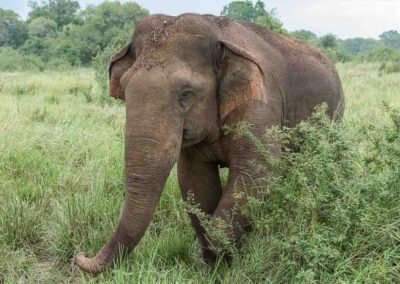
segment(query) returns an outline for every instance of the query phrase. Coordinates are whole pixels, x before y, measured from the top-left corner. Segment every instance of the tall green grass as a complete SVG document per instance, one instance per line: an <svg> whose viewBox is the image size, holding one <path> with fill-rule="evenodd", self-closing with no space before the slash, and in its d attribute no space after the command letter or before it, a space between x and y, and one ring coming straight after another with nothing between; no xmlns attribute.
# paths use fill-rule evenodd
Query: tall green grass
<svg viewBox="0 0 400 284"><path fill-rule="evenodd" d="M400 163L399 118L396 112L400 106L400 73L383 74L379 70L379 64L339 64L338 68L342 78L346 95L346 117L341 124L333 124L326 120L321 111L310 121L293 130L275 133L301 145L299 152L285 152L277 163L279 174L267 182L263 198L251 201L247 211L253 218L254 231L248 235L245 244L235 255L231 263L220 262L211 267L203 263L198 245L186 214L186 207L180 197L175 170L168 180L154 219L145 236L133 253L114 268L94 279L71 266L71 259L79 249L94 254L110 236L118 220L124 196L123 172L124 106L117 102L104 104L101 92L96 85L93 71L84 69L62 72L18 73L0 73L0 273L6 283L58 283L62 282L139 283L257 283L261 282L284 283L346 283L350 282L387 283L399 282L400 210ZM384 100L391 106L390 110L383 105Z"/></svg>

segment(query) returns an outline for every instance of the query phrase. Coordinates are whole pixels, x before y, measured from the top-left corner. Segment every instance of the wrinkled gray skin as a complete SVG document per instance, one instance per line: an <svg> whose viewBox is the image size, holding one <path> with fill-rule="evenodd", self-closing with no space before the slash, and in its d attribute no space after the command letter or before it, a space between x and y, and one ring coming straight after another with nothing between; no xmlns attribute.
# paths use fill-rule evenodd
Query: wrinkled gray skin
<svg viewBox="0 0 400 284"><path fill-rule="evenodd" d="M301 42L277 35L265 28L249 23L235 21L209 15L184 14L178 17L155 15L147 17L138 24L132 42L115 54L110 65L110 95L126 101L125 189L125 204L120 221L110 240L94 258L88 258L81 252L75 259L75 263L85 271L96 274L113 264L121 253L129 253L142 238L152 218L166 180L174 164L178 161L178 171L179 183L183 198L187 200L189 191L201 208L213 220L220 218L232 225L228 233L234 242L239 245L248 222L235 208L245 202L245 198L237 198L237 193L253 194L249 190L255 182L266 174L255 167L253 162L261 159L254 145L245 138L236 139L231 135L224 134L223 127L244 121L250 123L255 135L261 137L266 128L273 126L293 126L308 117L318 104L327 103L330 117L342 117L344 109L342 86L335 68L324 55ZM196 216L190 215L206 261L214 261L216 256L213 247L218 245L218 240L213 239L201 226ZM222 189L218 167L230 167L227 185ZM271 153L279 153L278 149L271 149Z"/></svg>

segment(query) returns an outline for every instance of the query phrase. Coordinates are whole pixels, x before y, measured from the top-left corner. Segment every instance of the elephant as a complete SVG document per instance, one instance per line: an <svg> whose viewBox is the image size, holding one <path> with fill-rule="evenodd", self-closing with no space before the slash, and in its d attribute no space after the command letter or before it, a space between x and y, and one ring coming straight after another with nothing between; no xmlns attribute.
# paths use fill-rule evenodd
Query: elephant
<svg viewBox="0 0 400 284"><path fill-rule="evenodd" d="M218 226L216 219L228 222L227 233L233 244L240 246L250 221L237 208L245 205L254 183L265 178L265 172L255 165L261 158L256 146L247 137L238 137L223 130L228 126L244 122L248 124L256 137L262 137L267 129L273 127L293 127L310 116L317 105L326 104L328 116L332 119L341 119L344 113L344 97L342 85L335 67L327 57L304 42L277 34L267 28L248 22L233 20L221 16L190 14L175 16L156 14L145 17L137 24L132 38L128 44L113 55L109 67L109 96L125 101L126 109L125 150L125 201L120 220L110 240L94 257L89 257L84 253L77 254L73 262L84 271L94 274L100 273L114 264L117 259L130 253L142 238L151 221L167 178L176 163L180 190L184 200L192 199L211 222L211 226ZM200 244L204 260L213 263L220 252L215 249L220 243L204 228L197 215L188 213ZM226 185L222 187L219 170L224 167L229 169ZM271 146L271 155L278 155L281 150Z"/></svg>

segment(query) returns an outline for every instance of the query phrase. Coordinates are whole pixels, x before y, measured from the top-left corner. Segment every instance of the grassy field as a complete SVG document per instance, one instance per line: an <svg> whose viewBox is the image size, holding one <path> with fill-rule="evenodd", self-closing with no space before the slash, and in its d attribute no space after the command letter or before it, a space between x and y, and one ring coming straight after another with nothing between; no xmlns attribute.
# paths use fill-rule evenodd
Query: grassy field
<svg viewBox="0 0 400 284"><path fill-rule="evenodd" d="M395 111L400 108L400 73L380 74L378 64L340 64L338 68L343 82L346 96L346 117L342 125L332 125L321 118L320 126L304 125L297 130L306 145L301 153L288 155L281 166L290 168L283 177L271 181L271 194L264 200L252 202L250 213L254 215L254 231L230 264L221 262L211 268L202 262L199 248L180 197L175 172L170 175L154 220L144 238L127 260L122 261L113 269L93 279L71 265L71 258L79 251L94 253L108 240L118 219L123 201L123 164L124 104L110 102L98 96L93 71L84 69L68 72L0 73L0 282L13 283L109 282L118 283L288 283L400 283L400 119L383 106L383 101L387 101Z"/></svg>

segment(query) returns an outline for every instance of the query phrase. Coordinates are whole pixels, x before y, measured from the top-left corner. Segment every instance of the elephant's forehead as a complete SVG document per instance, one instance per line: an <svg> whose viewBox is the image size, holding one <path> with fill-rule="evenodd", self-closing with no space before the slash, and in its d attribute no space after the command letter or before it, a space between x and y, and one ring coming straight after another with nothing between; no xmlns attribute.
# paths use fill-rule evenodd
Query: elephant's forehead
<svg viewBox="0 0 400 284"><path fill-rule="evenodd" d="M187 39L193 36L199 36L208 37L213 36L213 29L212 27L214 22L207 18L201 17L200 15L188 14L177 16L177 17L162 15L154 15L144 18L137 26L134 36L134 40L136 44L141 46L145 45L147 49L154 47L160 46L171 40L175 39L177 35L186 35Z"/></svg>
<svg viewBox="0 0 400 284"><path fill-rule="evenodd" d="M131 71L145 70L147 71L158 68L159 69L164 69L168 61L169 61L167 57L157 53L147 53L147 52L138 57L131 69L133 70Z"/></svg>
<svg viewBox="0 0 400 284"><path fill-rule="evenodd" d="M175 26L176 21L176 17L174 17L163 15L153 15L145 18L137 25L134 37L135 41L138 41L143 44L145 42L148 44L159 45L165 42Z"/></svg>
<svg viewBox="0 0 400 284"><path fill-rule="evenodd" d="M179 61L196 63L193 61L205 60L209 61L208 59L211 44L217 39L213 32L209 21L197 15L188 14L183 16L175 17L163 15L154 15L147 17L138 24L133 40L137 56L137 60L132 68L134 72L140 69L149 70L156 68L165 69L166 66L177 65Z"/></svg>

